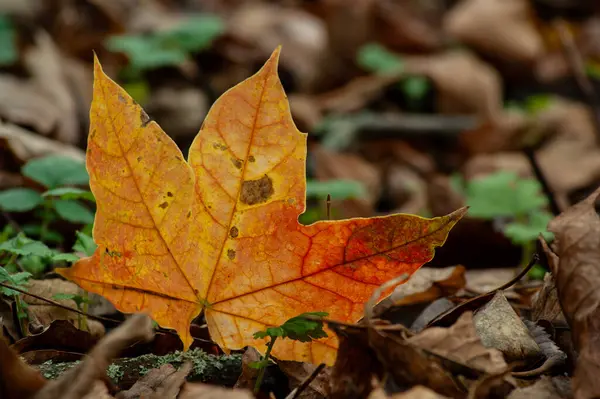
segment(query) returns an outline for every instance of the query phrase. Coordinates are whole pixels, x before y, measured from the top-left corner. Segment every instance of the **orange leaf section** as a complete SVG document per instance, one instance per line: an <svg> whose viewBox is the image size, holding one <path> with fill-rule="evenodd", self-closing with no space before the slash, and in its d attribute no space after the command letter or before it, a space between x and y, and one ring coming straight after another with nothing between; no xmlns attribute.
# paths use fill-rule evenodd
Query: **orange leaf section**
<svg viewBox="0 0 600 399"><path fill-rule="evenodd" d="M146 311L162 326L177 329L187 348L191 342L188 325L203 307L211 336L223 349L238 349L250 344L264 351L265 341L252 339L253 333L307 311L327 311L332 319L353 322L362 316L364 304L378 285L403 273L411 274L434 256L434 248L443 244L450 230L465 213L464 208L446 216L430 219L401 214L377 218L319 222L309 226L298 224L298 216L305 210L305 177L306 135L297 130L291 118L288 102L277 74L278 48L258 73L231 89L215 102L191 148L187 165L174 144L154 122L149 122L140 107L96 65L92 119L87 162L92 188L99 204L93 235L99 246L95 254L60 272L86 289L102 294L124 312ZM275 345L273 355L281 359L333 364L338 341L331 333L329 338L309 343L282 340Z"/></svg>

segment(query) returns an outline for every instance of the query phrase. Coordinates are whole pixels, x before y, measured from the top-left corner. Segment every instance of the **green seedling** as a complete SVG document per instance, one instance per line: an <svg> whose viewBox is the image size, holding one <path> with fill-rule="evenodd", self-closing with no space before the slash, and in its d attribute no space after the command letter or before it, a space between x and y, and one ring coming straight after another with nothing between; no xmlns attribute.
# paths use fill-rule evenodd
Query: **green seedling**
<svg viewBox="0 0 600 399"><path fill-rule="evenodd" d="M404 62L400 56L391 52L379 44L375 43L369 43L360 48L357 54L357 64L367 71L374 73L383 75L391 73L401 72L404 68ZM407 76L399 80L398 85L408 101L408 106L413 109L419 108L427 92L431 90L431 85L428 79L422 76Z"/></svg>
<svg viewBox="0 0 600 399"><path fill-rule="evenodd" d="M110 51L126 54L129 61L128 67L121 72L125 80L140 80L140 75L145 71L168 66L178 66L189 60L192 53L196 53L210 47L214 40L220 36L225 30L225 25L221 18L207 13L188 17L181 23L171 29L158 31L148 34L131 34L112 36L104 43Z"/></svg>
<svg viewBox="0 0 600 399"><path fill-rule="evenodd" d="M512 172L499 172L464 183L458 178L454 178L454 185L464 192L469 206L469 216L489 220L505 220L501 227L503 234L515 244L523 247L522 264L527 264L534 252L536 239L541 234L548 240L553 238L552 234L546 230L548 222L552 219L552 215L545 210L548 202L547 198L542 194L539 182L534 179L521 178Z"/></svg>
<svg viewBox="0 0 600 399"><path fill-rule="evenodd" d="M254 390L255 395L259 392L266 369L269 363L270 354L275 343L278 338L286 338L303 342L310 342L313 340L327 337L327 333L323 329L323 322L316 320L306 318L307 316L321 318L321 319L329 315L325 312L307 312L290 319L280 326L274 327L270 327L265 330L254 333L254 338L257 339L269 338L266 351L259 361L251 363L250 366L259 370Z"/></svg>
<svg viewBox="0 0 600 399"><path fill-rule="evenodd" d="M53 222L60 219L79 224L93 224L94 214L82 201L94 202L94 197L90 191L74 187L66 187L70 185L88 185L89 177L83 163L67 157L53 155L45 157L34 159L25 164L22 169L22 174L48 189L42 193L30 188L15 188L0 192L0 209L9 212L22 212L31 211L42 220L40 224L23 226L23 231L30 236L37 237L46 242L61 242L63 237L49 228Z"/></svg>
<svg viewBox="0 0 600 399"><path fill-rule="evenodd" d="M27 304L21 298L19 292L3 286L0 286L0 294L14 298L15 302L17 316L22 334L27 331L28 317L26 310ZM31 274L27 272L17 272L12 274L7 271L8 270L0 266L0 282L7 283L16 287L24 287L31 277ZM8 265L11 265L15 261L16 257L14 254L9 261Z"/></svg>

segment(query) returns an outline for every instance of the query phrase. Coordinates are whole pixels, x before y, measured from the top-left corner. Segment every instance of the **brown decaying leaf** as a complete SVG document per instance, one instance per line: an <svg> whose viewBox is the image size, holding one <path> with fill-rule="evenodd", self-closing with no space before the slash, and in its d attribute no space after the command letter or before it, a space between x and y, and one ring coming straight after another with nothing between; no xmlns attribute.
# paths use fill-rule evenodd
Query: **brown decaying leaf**
<svg viewBox="0 0 600 399"><path fill-rule="evenodd" d="M319 366L307 363L291 361L278 361L277 363L279 368L290 379L290 389L293 390L302 384ZM300 393L298 397L304 399L321 399L327 397L327 392L331 376L332 367L325 367L320 371L304 390Z"/></svg>
<svg viewBox="0 0 600 399"><path fill-rule="evenodd" d="M244 353L242 357L242 371L239 377L234 386L234 388L249 389L253 389L255 385L256 379L258 376L259 370L250 366L251 363L259 361L261 357L260 353L252 347L248 347Z"/></svg>
<svg viewBox="0 0 600 399"><path fill-rule="evenodd" d="M185 363L178 371L170 364L166 364L157 369L152 369L142 378L135 383L129 390L121 392L115 397L118 399L135 399L139 398L156 399L162 398L169 399L175 399L185 381L185 378L191 369L191 363Z"/></svg>
<svg viewBox="0 0 600 399"><path fill-rule="evenodd" d="M536 29L527 0L466 0L458 3L445 17L444 27L447 32L469 46L488 55L508 61L529 62L538 58L543 54L544 46L541 35Z"/></svg>
<svg viewBox="0 0 600 399"><path fill-rule="evenodd" d="M52 305L31 296L23 295L23 299L28 305L27 311L31 319L44 326L48 326L55 320L67 320L75 325L78 325L78 314ZM72 294L81 294L81 289L75 284L71 282L58 279L48 279L44 280L30 280L28 284L28 292L50 299L57 293ZM92 337L99 338L103 336L105 332L103 324L95 320L88 319L87 324ZM69 298L64 300L57 300L58 303L77 309L76 303Z"/></svg>
<svg viewBox="0 0 600 399"><path fill-rule="evenodd" d="M600 193L600 188L586 199L568 209L549 223L548 230L556 235L552 247L558 258L558 271L555 277L559 299L565 315L572 329L574 343L579 355L573 379L573 392L576 399L600 397L600 380L596 377L600 376L600 291L598 287L600 283L600 218L596 212L594 205Z"/></svg>
<svg viewBox="0 0 600 399"><path fill-rule="evenodd" d="M358 399L367 397L373 389L372 379L382 379L384 371L381 363L373 350L369 345L369 340L367 330L365 329L342 326L335 326L329 325L338 336L340 342L337 357L332 369L329 387L329 399Z"/></svg>
<svg viewBox="0 0 600 399"><path fill-rule="evenodd" d="M540 359L541 352L539 347L526 326L514 310L507 300L502 291L497 291L492 300L483 306L476 312L474 317L475 329L481 341L486 347L498 349L503 353L507 360L512 361L526 360L532 362Z"/></svg>
<svg viewBox="0 0 600 399"><path fill-rule="evenodd" d="M397 287L391 295L380 302L376 307L376 314L380 314L391 306L401 306L426 302L431 302L442 297L454 294L465 285L465 268L462 266L453 266L444 268L431 268L423 267L413 274L407 282Z"/></svg>
<svg viewBox="0 0 600 399"><path fill-rule="evenodd" d="M446 357L473 368L488 373L498 373L502 372L506 369L507 365L500 351L493 348L486 348L482 343L476 331L472 312L464 312L454 325L448 328L433 327L424 330L420 333L408 339L407 342L417 346L431 351L439 355Z"/></svg>
<svg viewBox="0 0 600 399"><path fill-rule="evenodd" d="M369 395L368 399L444 399L449 397L443 396L428 388L420 385L418 385L404 392L395 394L390 396L386 394L383 388L378 388Z"/></svg>
<svg viewBox="0 0 600 399"><path fill-rule="evenodd" d="M501 79L499 73L492 67L471 54L460 51L454 51L430 56L418 57L407 57L406 62L406 73L410 74L427 76L433 81L438 91L437 98L439 112L453 114L476 114L486 120L494 120L498 118L503 108Z"/></svg>

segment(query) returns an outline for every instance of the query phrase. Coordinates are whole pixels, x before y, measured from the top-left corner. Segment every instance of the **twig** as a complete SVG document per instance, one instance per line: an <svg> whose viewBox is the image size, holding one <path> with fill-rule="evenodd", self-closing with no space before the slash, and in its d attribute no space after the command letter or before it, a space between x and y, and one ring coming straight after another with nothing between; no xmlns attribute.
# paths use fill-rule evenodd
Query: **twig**
<svg viewBox="0 0 600 399"><path fill-rule="evenodd" d="M87 317L101 321L118 324L123 322L118 320L100 316L96 316L62 304L56 301L31 293L21 288L0 282L0 286L14 290L26 295L30 296L58 307Z"/></svg>
<svg viewBox="0 0 600 399"><path fill-rule="evenodd" d="M527 147L523 150L528 160L536 178L539 181L543 191L548 200L550 210L554 216L558 215L563 212L556 199L554 192L551 188L549 183L544 174L535 156L534 150L530 147Z"/></svg>
<svg viewBox="0 0 600 399"><path fill-rule="evenodd" d="M565 56L579 88L585 98L588 105L591 109L593 116L593 121L595 126L597 143L600 143L600 100L591 82L586 74L583 58L575 43L573 36L563 19L557 19L553 24L561 42Z"/></svg>
<svg viewBox="0 0 600 399"><path fill-rule="evenodd" d="M528 273L539 260L539 256L536 252L532 257L528 265L523 268L514 278L494 290L490 291L490 293L496 291L500 291L505 290L513 285L517 282Z"/></svg>
<svg viewBox="0 0 600 399"><path fill-rule="evenodd" d="M299 396L309 385L317 376L321 372L325 366L325 364L321 363L314 369L312 373L303 380L302 383L288 394L285 399L297 399Z"/></svg>

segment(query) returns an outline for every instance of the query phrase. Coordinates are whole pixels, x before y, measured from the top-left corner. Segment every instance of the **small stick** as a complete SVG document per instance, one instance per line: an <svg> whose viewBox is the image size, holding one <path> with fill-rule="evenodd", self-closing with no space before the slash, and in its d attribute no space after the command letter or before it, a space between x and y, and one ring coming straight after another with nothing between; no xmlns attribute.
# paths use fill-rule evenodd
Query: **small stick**
<svg viewBox="0 0 600 399"><path fill-rule="evenodd" d="M309 385L318 375L323 369L325 366L325 364L321 363L314 369L312 373L303 380L302 383L288 394L285 399L297 399L299 396Z"/></svg>
<svg viewBox="0 0 600 399"><path fill-rule="evenodd" d="M15 286L10 285L0 282L0 286L14 290L24 294L46 302L63 309L74 312L81 315L94 319L101 321L119 324L121 323L121 321L105 317L92 315L74 308L62 304L58 302L29 292L25 290Z"/></svg>
<svg viewBox="0 0 600 399"><path fill-rule="evenodd" d="M524 148L524 152L537 179L540 183L543 191L548 200L550 209L553 215L556 216L563 212L557 201L553 191L540 166L535 156L534 150L529 147Z"/></svg>
<svg viewBox="0 0 600 399"><path fill-rule="evenodd" d="M327 220L331 220L331 195L329 194L327 195L326 204L326 216Z"/></svg>

